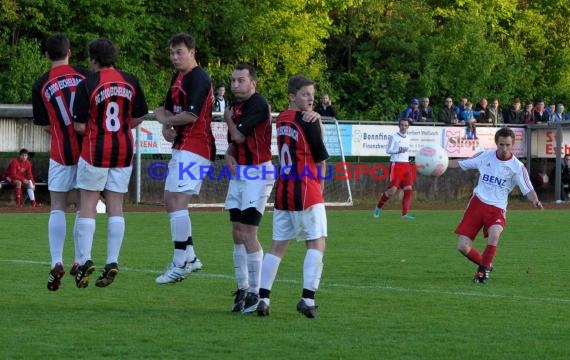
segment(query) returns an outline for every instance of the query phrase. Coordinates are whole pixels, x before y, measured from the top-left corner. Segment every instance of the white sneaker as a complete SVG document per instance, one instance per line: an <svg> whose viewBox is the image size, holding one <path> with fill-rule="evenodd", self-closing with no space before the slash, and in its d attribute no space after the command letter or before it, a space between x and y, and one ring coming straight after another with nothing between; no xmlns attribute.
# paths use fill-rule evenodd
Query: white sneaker
<svg viewBox="0 0 570 360"><path fill-rule="evenodd" d="M198 271L202 269L203 265L200 259L196 257L191 261L188 261L187 260L185 269L187 273L187 275L189 275L193 272L194 272Z"/></svg>
<svg viewBox="0 0 570 360"><path fill-rule="evenodd" d="M186 270L186 264L181 267L177 267L171 263L168 267L164 274L161 275L156 278L156 284L166 284L179 282L185 279L189 274Z"/></svg>

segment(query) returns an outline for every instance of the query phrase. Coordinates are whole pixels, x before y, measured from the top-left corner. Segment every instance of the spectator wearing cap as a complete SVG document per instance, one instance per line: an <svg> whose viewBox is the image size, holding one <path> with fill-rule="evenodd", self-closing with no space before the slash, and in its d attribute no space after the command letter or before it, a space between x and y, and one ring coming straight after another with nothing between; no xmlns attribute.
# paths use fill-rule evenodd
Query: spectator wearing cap
<svg viewBox="0 0 570 360"><path fill-rule="evenodd" d="M400 118L409 118L411 123L416 122L421 120L421 112L419 108L420 103L418 99L414 98L415 99L412 99L409 106L401 113Z"/></svg>

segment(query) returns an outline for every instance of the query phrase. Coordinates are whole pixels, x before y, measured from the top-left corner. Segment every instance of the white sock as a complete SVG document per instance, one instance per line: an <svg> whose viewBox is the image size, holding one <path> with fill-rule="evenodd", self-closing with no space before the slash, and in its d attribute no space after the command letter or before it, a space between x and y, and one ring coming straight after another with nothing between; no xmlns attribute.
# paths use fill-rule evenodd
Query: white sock
<svg viewBox="0 0 570 360"><path fill-rule="evenodd" d="M28 198L29 196L30 201L35 201L35 194L33 189L29 188L25 189L27 190Z"/></svg>
<svg viewBox="0 0 570 360"><path fill-rule="evenodd" d="M302 298L306 305L310 307L313 306L315 306L315 299L303 298Z"/></svg>
<svg viewBox="0 0 570 360"><path fill-rule="evenodd" d="M235 276L237 283L238 289L249 289L248 269L247 256L245 245L241 244L234 244L233 258L235 271Z"/></svg>
<svg viewBox="0 0 570 360"><path fill-rule="evenodd" d="M188 235L190 231L190 223L189 214L188 210L180 210L169 213L171 229L171 237L173 242L186 242ZM180 267L184 265L186 261L186 257L185 250L181 249L174 249L173 260L173 264L178 267Z"/></svg>
<svg viewBox="0 0 570 360"><path fill-rule="evenodd" d="M315 249L308 249L304 260L303 271L303 288L309 290L313 291L317 291L319 285L323 267L323 253ZM306 305L313 306L308 304Z"/></svg>
<svg viewBox="0 0 570 360"><path fill-rule="evenodd" d="M282 259L270 253L266 253L263 260L261 269L261 273L260 288L270 290L272 289L272 286L276 277L281 260Z"/></svg>
<svg viewBox="0 0 570 360"><path fill-rule="evenodd" d="M74 257L74 262L79 263L80 263L80 255L78 237L77 227L77 223L79 218L80 211L77 211L76 214L73 227L73 237L75 254Z"/></svg>
<svg viewBox="0 0 570 360"><path fill-rule="evenodd" d="M93 238L95 231L96 226L95 219L91 218L79 218L77 221L78 245L79 251L79 263L83 265L86 261L91 259L91 251L93 242Z"/></svg>
<svg viewBox="0 0 570 360"><path fill-rule="evenodd" d="M107 256L107 260L106 264L114 263L118 263L118 259L120 251L124 237L125 229L125 222L124 217L118 216L113 216L108 218L108 223Z"/></svg>
<svg viewBox="0 0 570 360"><path fill-rule="evenodd" d="M193 244L187 244L185 251L186 259L188 261L194 261L197 256L195 252ZM192 238L192 223L190 213L189 214L189 229L187 237L187 240Z"/></svg>
<svg viewBox="0 0 570 360"><path fill-rule="evenodd" d="M53 268L57 262L63 263L63 252L66 234L66 222L65 213L60 210L52 210L49 217L48 224L48 237L50 249L51 259L51 267Z"/></svg>
<svg viewBox="0 0 570 360"><path fill-rule="evenodd" d="M256 294L259 293L261 273L261 266L263 258L263 250L259 250L259 251L252 253L247 254L248 277L249 281L249 288L248 292L251 292Z"/></svg>

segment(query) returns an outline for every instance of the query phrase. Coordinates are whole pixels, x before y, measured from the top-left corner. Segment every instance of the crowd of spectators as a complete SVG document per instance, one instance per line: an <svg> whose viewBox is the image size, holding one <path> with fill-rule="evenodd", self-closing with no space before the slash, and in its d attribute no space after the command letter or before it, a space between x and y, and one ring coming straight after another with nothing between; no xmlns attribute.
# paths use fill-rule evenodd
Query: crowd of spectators
<svg viewBox="0 0 570 360"><path fill-rule="evenodd" d="M407 108L402 111L399 118L409 118L413 122L438 122L456 125L465 125L469 132L475 132L475 124L490 124L494 125L507 124L546 124L570 120L570 113L566 113L563 102L550 103L548 107L542 98L535 101L525 101L524 106L519 98L515 98L507 108L502 108L499 99L495 98L489 103L488 98L481 98L476 104L467 98L461 98L456 105L452 97L446 97L442 105L435 112L431 105L429 97L422 97L421 100L413 98Z"/></svg>

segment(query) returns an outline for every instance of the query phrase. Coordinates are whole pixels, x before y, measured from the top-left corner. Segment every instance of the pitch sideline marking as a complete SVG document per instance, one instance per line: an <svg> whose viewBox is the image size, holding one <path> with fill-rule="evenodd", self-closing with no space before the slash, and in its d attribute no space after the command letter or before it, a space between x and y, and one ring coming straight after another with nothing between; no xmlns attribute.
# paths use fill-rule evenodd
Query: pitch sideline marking
<svg viewBox="0 0 570 360"><path fill-rule="evenodd" d="M557 303L570 303L570 299L542 297L534 297L514 295L505 295L476 292L454 291L423 289L416 289L399 287L376 285L355 285L331 283L326 282L326 286L338 288L359 289L376 289L408 293L418 293L438 295L443 295L498 298L515 300L538 301ZM48 266L52 263L45 261L24 260L10 259L0 259L0 262L21 264L46 265ZM217 274L198 272L200 273L193 273L192 276L229 280L234 280L233 276L221 274ZM123 266L122 269L128 271L142 273L159 274L163 271L146 269L137 269ZM286 279L276 279L276 282L295 284L301 284L302 282L298 280Z"/></svg>

